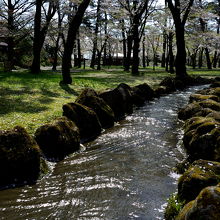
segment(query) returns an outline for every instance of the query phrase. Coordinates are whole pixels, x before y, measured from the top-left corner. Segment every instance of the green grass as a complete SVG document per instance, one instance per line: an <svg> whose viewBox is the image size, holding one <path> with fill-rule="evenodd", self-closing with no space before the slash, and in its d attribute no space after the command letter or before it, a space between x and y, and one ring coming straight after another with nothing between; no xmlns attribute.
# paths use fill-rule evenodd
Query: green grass
<svg viewBox="0 0 220 220"><path fill-rule="evenodd" d="M185 203L186 202L183 202L179 201L177 193L175 193L170 196L170 197L167 201L167 206L165 210L165 219L168 220L175 220L177 216L183 207L184 207Z"/></svg>
<svg viewBox="0 0 220 220"><path fill-rule="evenodd" d="M108 88L113 88L123 82L133 86L145 82L154 87L159 84L159 82L165 77L170 75L160 68L157 68L154 72L152 68L140 69L141 73L140 76L131 76L131 74L123 71L122 68L113 68L107 67L99 72L91 69L81 70L73 70L72 75L73 81L72 85L66 86L60 86L59 83L62 78L60 72L44 71L38 75L31 74L27 71L17 71L9 73L1 71L0 74L0 130L9 129L17 125L21 125L27 129L30 134L33 134L38 127L62 115L62 105L66 103L74 101L77 95L86 87L90 87L98 91ZM190 71L190 73L203 75L206 76L219 76L220 70L210 72L206 71Z"/></svg>

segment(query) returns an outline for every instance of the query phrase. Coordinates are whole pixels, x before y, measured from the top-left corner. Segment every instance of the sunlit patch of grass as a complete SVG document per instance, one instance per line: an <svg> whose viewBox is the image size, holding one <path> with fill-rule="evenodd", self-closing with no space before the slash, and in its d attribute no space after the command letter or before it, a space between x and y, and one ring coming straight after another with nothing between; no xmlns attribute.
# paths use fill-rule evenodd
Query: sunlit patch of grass
<svg viewBox="0 0 220 220"><path fill-rule="evenodd" d="M154 87L165 77L171 75L165 72L162 68L158 67L153 72L152 67L144 68L140 68L140 76L133 76L128 72L124 72L122 67L105 67L100 72L89 68L71 71L73 81L72 85L60 85L59 82L61 81L62 77L60 72L45 71L37 75L30 74L27 70L21 72L17 71L8 73L1 71L0 74L0 129L9 129L17 125L23 125L32 135L38 127L62 115L62 105L66 103L74 101L77 95L85 88L90 87L98 91L108 88L113 88L122 83L126 83L133 86L146 82L151 86ZM220 69L213 71L202 70L198 71L192 71L190 68L189 72L197 75L199 74L205 76L218 76L220 72Z"/></svg>

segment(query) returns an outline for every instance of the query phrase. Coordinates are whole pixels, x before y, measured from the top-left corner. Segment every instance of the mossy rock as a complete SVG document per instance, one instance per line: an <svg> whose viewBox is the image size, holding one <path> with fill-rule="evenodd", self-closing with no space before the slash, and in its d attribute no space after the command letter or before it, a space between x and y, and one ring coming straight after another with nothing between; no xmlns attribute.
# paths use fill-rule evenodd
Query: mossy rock
<svg viewBox="0 0 220 220"><path fill-rule="evenodd" d="M213 112L215 111L209 108L202 108L201 111L198 112L193 115L193 117L210 117L208 115L212 113Z"/></svg>
<svg viewBox="0 0 220 220"><path fill-rule="evenodd" d="M105 102L110 106L114 113L115 117L115 118L117 121L122 119L126 117L124 115L133 113L133 105L132 98L131 89L128 85L124 84L120 84L118 87L112 90L108 90L101 93L99 95L100 98L104 99Z"/></svg>
<svg viewBox="0 0 220 220"><path fill-rule="evenodd" d="M184 207L179 214L176 219L177 220L219 220L220 218L220 187L218 186L210 186L205 188L200 192L200 193L197 198L186 205Z"/></svg>
<svg viewBox="0 0 220 220"><path fill-rule="evenodd" d="M214 122L218 123L212 118L206 117L193 117L191 118L186 121L185 120L184 128L184 132L187 132L191 130L195 129L204 124L208 123L212 122L210 123L216 123Z"/></svg>
<svg viewBox="0 0 220 220"><path fill-rule="evenodd" d="M212 112L208 112L210 113L205 116L211 118L212 118L219 122L220 122L220 112L216 111L210 111Z"/></svg>
<svg viewBox="0 0 220 220"><path fill-rule="evenodd" d="M79 128L81 141L84 142L92 139L98 136L101 132L101 125L96 113L90 108L85 106L78 103L68 103L64 105L63 106L63 116L65 116L74 122L78 128Z"/></svg>
<svg viewBox="0 0 220 220"><path fill-rule="evenodd" d="M202 189L208 186L213 186L218 184L220 180L220 163L218 162L203 160L198 160L193 162L193 163L189 168L180 178L178 182L178 196L181 201L184 201L188 203L190 201L195 199L198 195Z"/></svg>
<svg viewBox="0 0 220 220"><path fill-rule="evenodd" d="M23 127L17 126L11 130L5 131L0 131L0 171L1 175L0 182L0 188L9 187L13 184L17 185L27 183L31 183L37 180L40 174L41 156L41 151L39 147L35 141L27 132Z"/></svg>
<svg viewBox="0 0 220 220"><path fill-rule="evenodd" d="M125 108L125 113L128 114L132 114L133 112L133 107L132 92L132 88L128 85L124 83L119 84L116 88L116 90L119 90L122 95Z"/></svg>
<svg viewBox="0 0 220 220"><path fill-rule="evenodd" d="M111 108L102 98L98 97L97 93L94 90L90 89L85 89L78 97L76 100L77 103L81 104L90 108L96 113L98 117L102 127L105 128L112 127L114 124L115 118L113 110Z"/></svg>
<svg viewBox="0 0 220 220"><path fill-rule="evenodd" d="M166 87L170 92L176 91L176 87L175 78L171 77L165 77L159 85L162 86Z"/></svg>
<svg viewBox="0 0 220 220"><path fill-rule="evenodd" d="M216 88L211 88L205 89L198 91L199 94L208 95L214 95L220 98L220 88L218 87Z"/></svg>
<svg viewBox="0 0 220 220"><path fill-rule="evenodd" d="M220 111L220 103L217 102L213 100L205 100L197 103L203 108L207 108L211 109L215 111Z"/></svg>
<svg viewBox="0 0 220 220"><path fill-rule="evenodd" d="M216 81L220 81L220 77L215 77L214 81L215 80Z"/></svg>
<svg viewBox="0 0 220 220"><path fill-rule="evenodd" d="M211 88L215 88L219 87L220 89L220 81L217 81L213 82L210 86Z"/></svg>
<svg viewBox="0 0 220 220"><path fill-rule="evenodd" d="M46 157L50 160L52 160L56 161L64 159L65 156L69 154L79 150L80 146L80 141L79 130L78 128L73 121L70 120L65 117L62 117L57 119L51 123L46 124L38 128L35 133L35 138L42 151Z"/></svg>
<svg viewBox="0 0 220 220"><path fill-rule="evenodd" d="M192 103L187 105L181 109L179 110L178 114L178 118L181 120L186 120L192 118L194 116L195 116L196 113L200 112L203 108L197 101L196 103Z"/></svg>
<svg viewBox="0 0 220 220"><path fill-rule="evenodd" d="M214 95L208 95L196 94L192 94L190 97L189 103L190 101L190 103L195 102L201 101L208 100L208 99L213 100L217 102L219 101L219 97Z"/></svg>
<svg viewBox="0 0 220 220"><path fill-rule="evenodd" d="M213 79L204 78L200 76L195 76L197 77L192 77L190 78L194 78L194 85L202 85L209 84L213 83Z"/></svg>
<svg viewBox="0 0 220 220"><path fill-rule="evenodd" d="M159 97L163 95L170 93L169 92L165 86L158 86L160 87L156 88L154 94L155 92L155 97Z"/></svg>
<svg viewBox="0 0 220 220"><path fill-rule="evenodd" d="M154 96L155 98L155 93L153 89L147 84L145 83L138 85L132 88L132 93L133 103L137 105L136 103L137 103L136 99L138 98L138 100L142 100L142 104L143 103L146 101L153 100Z"/></svg>
<svg viewBox="0 0 220 220"><path fill-rule="evenodd" d="M218 142L217 140L219 136L220 130L220 124L212 118L194 117L186 121L185 126L185 131L183 139L183 143L186 150L189 155L191 160L203 159L212 160L217 160L220 156L218 149Z"/></svg>
<svg viewBox="0 0 220 220"><path fill-rule="evenodd" d="M212 131L215 127L216 129L217 124L216 121L209 121L204 123L203 123L197 127L196 132L198 135L202 135Z"/></svg>

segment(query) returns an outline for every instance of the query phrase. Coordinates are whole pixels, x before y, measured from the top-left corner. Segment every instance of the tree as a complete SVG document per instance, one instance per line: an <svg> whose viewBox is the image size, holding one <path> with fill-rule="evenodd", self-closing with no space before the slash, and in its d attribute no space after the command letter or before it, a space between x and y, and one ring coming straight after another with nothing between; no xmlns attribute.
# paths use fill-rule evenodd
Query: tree
<svg viewBox="0 0 220 220"><path fill-rule="evenodd" d="M32 7L33 5L31 1L27 0L6 0L8 1L3 1L0 5L0 20L1 18L4 24L5 22L6 30L7 34L6 39L8 45L7 54L7 70L10 71L13 69L15 62L16 59L15 54L15 46L17 46L25 37L29 35L30 31L30 29L26 27L31 23L32 18L28 15L31 13Z"/></svg>
<svg viewBox="0 0 220 220"><path fill-rule="evenodd" d="M92 56L91 61L90 67L93 68L94 68L95 64L96 54L97 50L98 38L99 29L101 17L101 0L98 0L97 3L96 18L95 28L94 33L93 48Z"/></svg>
<svg viewBox="0 0 220 220"><path fill-rule="evenodd" d="M58 32L55 45L54 52L53 61L53 65L52 69L55 70L56 70L58 61L58 54L59 48L59 44L61 37L63 40L63 44L65 44L65 40L64 35L62 29L62 23L64 18L66 14L63 9L62 11L61 8L60 2L58 2L57 9L57 16L58 14L57 21L57 29L56 31Z"/></svg>
<svg viewBox="0 0 220 220"><path fill-rule="evenodd" d="M175 63L176 71L176 76L182 78L186 76L187 76L186 67L186 55L185 36L185 25L190 12L191 8L193 4L194 0L189 0L185 1L175 0L174 1L170 0L165 0L166 4L167 3L172 15L174 21L176 38L176 42L177 50Z"/></svg>
<svg viewBox="0 0 220 220"><path fill-rule="evenodd" d="M51 20L55 14L57 9L57 5L58 1L56 1L50 0L49 3L42 0L36 0L35 5L36 3L36 8L34 22L34 29L33 48L33 59L31 68L31 72L36 74L40 72L40 56L41 52L45 39L48 29ZM42 26L42 7L45 14L45 22Z"/></svg>
<svg viewBox="0 0 220 220"><path fill-rule="evenodd" d="M62 83L66 84L70 84L72 83L72 79L70 75L70 70L71 56L73 51L74 43L79 28L81 23L82 23L83 16L90 2L90 0L83 0L79 5L77 10L74 16L70 19L69 24L68 32L66 41L64 47L64 52L62 60L62 76L63 78Z"/></svg>
<svg viewBox="0 0 220 220"><path fill-rule="evenodd" d="M130 69L130 65L131 51L133 50L132 72L133 75L138 75L139 73L139 57L140 43L148 16L150 15L155 8L156 7L152 4L156 1L150 0L144 0L140 1L138 0L128 1L122 0L118 0L120 4L122 9L126 11L127 16L129 16L130 22L130 26L128 31L127 32L127 51L125 67L125 71L128 71Z"/></svg>

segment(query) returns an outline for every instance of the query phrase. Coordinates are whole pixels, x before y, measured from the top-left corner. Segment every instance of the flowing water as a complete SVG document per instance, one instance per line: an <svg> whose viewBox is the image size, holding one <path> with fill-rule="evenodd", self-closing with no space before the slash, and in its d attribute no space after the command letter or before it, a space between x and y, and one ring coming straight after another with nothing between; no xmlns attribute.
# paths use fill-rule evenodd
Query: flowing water
<svg viewBox="0 0 220 220"><path fill-rule="evenodd" d="M116 219L124 220L129 219L142 219L146 220L157 219L163 219L163 209L167 199L172 192L176 191L176 185L177 175L171 171L175 164L184 157L179 142L181 138L181 124L177 119L177 110L187 102L189 95L202 87L195 87L182 92L178 92L155 100L138 109L130 116L102 134L98 139L86 145L87 150L70 156L64 160L55 165L52 173L41 180L35 185L11 189L0 191L0 219L14 220L35 219L62 219L66 220L73 219L107 219L111 220Z"/></svg>

